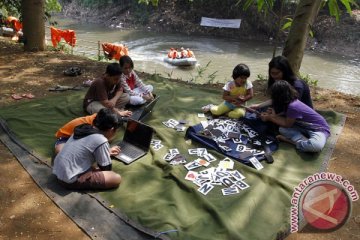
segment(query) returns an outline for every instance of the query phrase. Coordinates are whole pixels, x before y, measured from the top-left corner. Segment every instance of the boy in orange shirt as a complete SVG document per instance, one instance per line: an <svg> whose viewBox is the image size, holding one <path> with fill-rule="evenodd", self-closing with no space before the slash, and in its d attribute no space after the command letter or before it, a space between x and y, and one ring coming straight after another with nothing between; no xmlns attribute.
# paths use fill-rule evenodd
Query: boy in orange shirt
<svg viewBox="0 0 360 240"><path fill-rule="evenodd" d="M74 128L80 125L84 124L88 124L93 125L94 120L98 113L94 113L94 114L82 117L76 118L70 121L61 127L55 134L55 136L57 139L55 143L55 155L59 153L60 152L67 141L73 133L74 132ZM106 108L104 108L99 111L105 111Z"/></svg>

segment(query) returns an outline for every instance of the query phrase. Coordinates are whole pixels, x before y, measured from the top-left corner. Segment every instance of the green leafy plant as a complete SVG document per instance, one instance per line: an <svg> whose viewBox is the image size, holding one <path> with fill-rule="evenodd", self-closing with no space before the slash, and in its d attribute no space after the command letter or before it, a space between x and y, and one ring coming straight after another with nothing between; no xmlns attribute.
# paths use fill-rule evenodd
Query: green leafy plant
<svg viewBox="0 0 360 240"><path fill-rule="evenodd" d="M197 73L195 77L192 76L192 74L190 74L192 78L191 77L190 82L196 83L197 82L199 81L197 80L203 79L204 75L205 72L211 63L211 61L209 61L204 67L200 66L196 68ZM212 74L208 75L211 76L211 75Z"/></svg>
<svg viewBox="0 0 360 240"><path fill-rule="evenodd" d="M63 9L62 8L58 1L56 0L46 0L45 5L45 12L59 12Z"/></svg>
<svg viewBox="0 0 360 240"><path fill-rule="evenodd" d="M288 17L283 20L286 21L282 27L281 26L281 30L285 32L289 30L290 30L291 26L292 26L293 20L293 19ZM310 29L309 34L310 37L314 37L314 31L313 33L312 29Z"/></svg>
<svg viewBox="0 0 360 240"><path fill-rule="evenodd" d="M209 84L213 84L215 79L217 75L215 74L219 71L214 71L214 72L208 75L208 82Z"/></svg>
<svg viewBox="0 0 360 240"><path fill-rule="evenodd" d="M167 73L167 77L170 79L172 79L173 71L173 70L169 73Z"/></svg>
<svg viewBox="0 0 360 240"><path fill-rule="evenodd" d="M197 66L197 72L199 77L202 78L204 73L211 63L211 61L210 61L203 67L199 66L198 68Z"/></svg>
<svg viewBox="0 0 360 240"><path fill-rule="evenodd" d="M97 58L98 61L104 61L109 59L107 58L103 55L98 55Z"/></svg>
<svg viewBox="0 0 360 240"><path fill-rule="evenodd" d="M312 79L309 74L304 75L300 73L300 78L306 82L313 91L312 92L312 98L315 100L320 100L320 98L317 93L318 80L316 79Z"/></svg>
<svg viewBox="0 0 360 240"><path fill-rule="evenodd" d="M339 21L341 12L339 7L338 0L325 0L323 1L323 5L322 7L326 5L327 3L330 15L335 17L337 22ZM355 0L340 0L341 3L344 7L345 5L346 10L350 15L351 13L351 5L353 5L357 7L359 7Z"/></svg>
<svg viewBox="0 0 360 240"><path fill-rule="evenodd" d="M257 80L262 81L267 81L268 79L268 77L262 74L258 74L257 76Z"/></svg>
<svg viewBox="0 0 360 240"><path fill-rule="evenodd" d="M71 52L71 48L68 44L63 41L60 41L57 46L56 48L53 48L57 51L61 51L67 54L70 54Z"/></svg>
<svg viewBox="0 0 360 240"><path fill-rule="evenodd" d="M318 80L316 79L312 79L309 74L303 75L304 74L300 74L300 78L306 82L310 87L312 87L316 88L318 85Z"/></svg>
<svg viewBox="0 0 360 240"><path fill-rule="evenodd" d="M151 74L149 79L150 79L156 82L163 82L168 80L159 73L154 72L156 73Z"/></svg>

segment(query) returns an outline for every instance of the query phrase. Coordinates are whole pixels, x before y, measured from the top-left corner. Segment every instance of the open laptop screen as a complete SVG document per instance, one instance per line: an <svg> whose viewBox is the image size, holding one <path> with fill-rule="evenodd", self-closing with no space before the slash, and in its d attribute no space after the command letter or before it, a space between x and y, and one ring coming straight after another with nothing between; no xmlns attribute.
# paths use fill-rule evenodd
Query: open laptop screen
<svg viewBox="0 0 360 240"><path fill-rule="evenodd" d="M147 104L143 110L143 111L139 119L139 120L143 120L143 118L147 117L148 114L150 114L159 98L159 96L157 96L157 97L148 104Z"/></svg>
<svg viewBox="0 0 360 240"><path fill-rule="evenodd" d="M136 146L146 151L150 150L149 149L152 136L153 130L151 127L137 121L130 119L127 123L127 125L125 133L123 140L124 141Z"/></svg>

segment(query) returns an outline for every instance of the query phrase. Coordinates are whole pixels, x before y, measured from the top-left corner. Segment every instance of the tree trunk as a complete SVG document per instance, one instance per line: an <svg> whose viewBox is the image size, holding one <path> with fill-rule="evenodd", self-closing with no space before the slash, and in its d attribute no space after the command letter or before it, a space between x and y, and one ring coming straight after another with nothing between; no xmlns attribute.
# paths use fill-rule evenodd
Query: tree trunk
<svg viewBox="0 0 360 240"><path fill-rule="evenodd" d="M322 0L300 0L299 4L298 4L289 34L287 38L283 52L283 56L287 57L293 70L297 74L299 74L299 71L303 57L307 41L311 27L320 9Z"/></svg>
<svg viewBox="0 0 360 240"><path fill-rule="evenodd" d="M44 14L45 0L22 0L21 3L22 20L23 24L24 44L24 51L45 51L45 16Z"/></svg>

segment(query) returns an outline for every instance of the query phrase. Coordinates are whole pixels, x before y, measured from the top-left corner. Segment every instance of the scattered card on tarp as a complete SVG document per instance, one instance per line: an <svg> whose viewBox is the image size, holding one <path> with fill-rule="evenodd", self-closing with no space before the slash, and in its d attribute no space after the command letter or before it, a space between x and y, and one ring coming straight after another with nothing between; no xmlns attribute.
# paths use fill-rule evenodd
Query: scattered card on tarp
<svg viewBox="0 0 360 240"><path fill-rule="evenodd" d="M207 161L203 159L198 158L198 159L195 160L196 162L202 166L205 166L206 167L210 165L211 164Z"/></svg>
<svg viewBox="0 0 360 240"><path fill-rule="evenodd" d="M234 161L230 160L232 159L226 158L224 159L221 161L220 161L218 166L221 168L229 169L233 169L234 167Z"/></svg>
<svg viewBox="0 0 360 240"><path fill-rule="evenodd" d="M157 145L153 145L152 147L155 151L159 150L164 146L161 144L155 144Z"/></svg>
<svg viewBox="0 0 360 240"><path fill-rule="evenodd" d="M184 165L184 167L188 170L190 170L198 168L202 166L201 164L196 161L191 161L193 162L190 162Z"/></svg>
<svg viewBox="0 0 360 240"><path fill-rule="evenodd" d="M257 170L261 170L263 167L263 166L258 160L256 157L253 157L249 159L249 160Z"/></svg>
<svg viewBox="0 0 360 240"><path fill-rule="evenodd" d="M186 159L183 155L179 154L178 154L170 160L170 164L173 165L177 165L184 164L186 163Z"/></svg>
<svg viewBox="0 0 360 240"><path fill-rule="evenodd" d="M175 128L179 123L178 121L173 119L170 119L167 121L162 122L164 125L170 128Z"/></svg>
<svg viewBox="0 0 360 240"><path fill-rule="evenodd" d="M241 191L236 187L228 187L230 188L225 188L221 189L222 193L224 196L229 195L237 194Z"/></svg>
<svg viewBox="0 0 360 240"><path fill-rule="evenodd" d="M197 155L198 154L198 150L196 149L188 149L188 153L191 155Z"/></svg>
<svg viewBox="0 0 360 240"><path fill-rule="evenodd" d="M175 155L180 153L178 149L176 148L172 149L169 149L169 153L174 154L175 154Z"/></svg>
<svg viewBox="0 0 360 240"><path fill-rule="evenodd" d="M209 183L205 183L199 187L198 190L198 191L204 195L206 195L215 187Z"/></svg>
<svg viewBox="0 0 360 240"><path fill-rule="evenodd" d="M212 162L217 160L212 154L208 153L202 156L209 162Z"/></svg>
<svg viewBox="0 0 360 240"><path fill-rule="evenodd" d="M235 182L235 186L236 186L242 190L243 190L250 187L247 183L242 180L238 180L240 181Z"/></svg>
<svg viewBox="0 0 360 240"><path fill-rule="evenodd" d="M197 148L197 155L201 157L202 157L207 154L207 149L205 148Z"/></svg>
<svg viewBox="0 0 360 240"><path fill-rule="evenodd" d="M233 170L235 171L231 172L231 175L237 180L241 180L245 179L245 176L241 174L238 170Z"/></svg>
<svg viewBox="0 0 360 240"><path fill-rule="evenodd" d="M161 144L161 140L153 139L152 139L150 144L151 144L153 149L156 151L162 148L164 145Z"/></svg>
<svg viewBox="0 0 360 240"><path fill-rule="evenodd" d="M193 181L197 178L198 174L197 172L193 171L188 171L187 175L185 177L186 180Z"/></svg>
<svg viewBox="0 0 360 240"><path fill-rule="evenodd" d="M152 145L161 144L161 140L153 139L152 139L150 143Z"/></svg>

